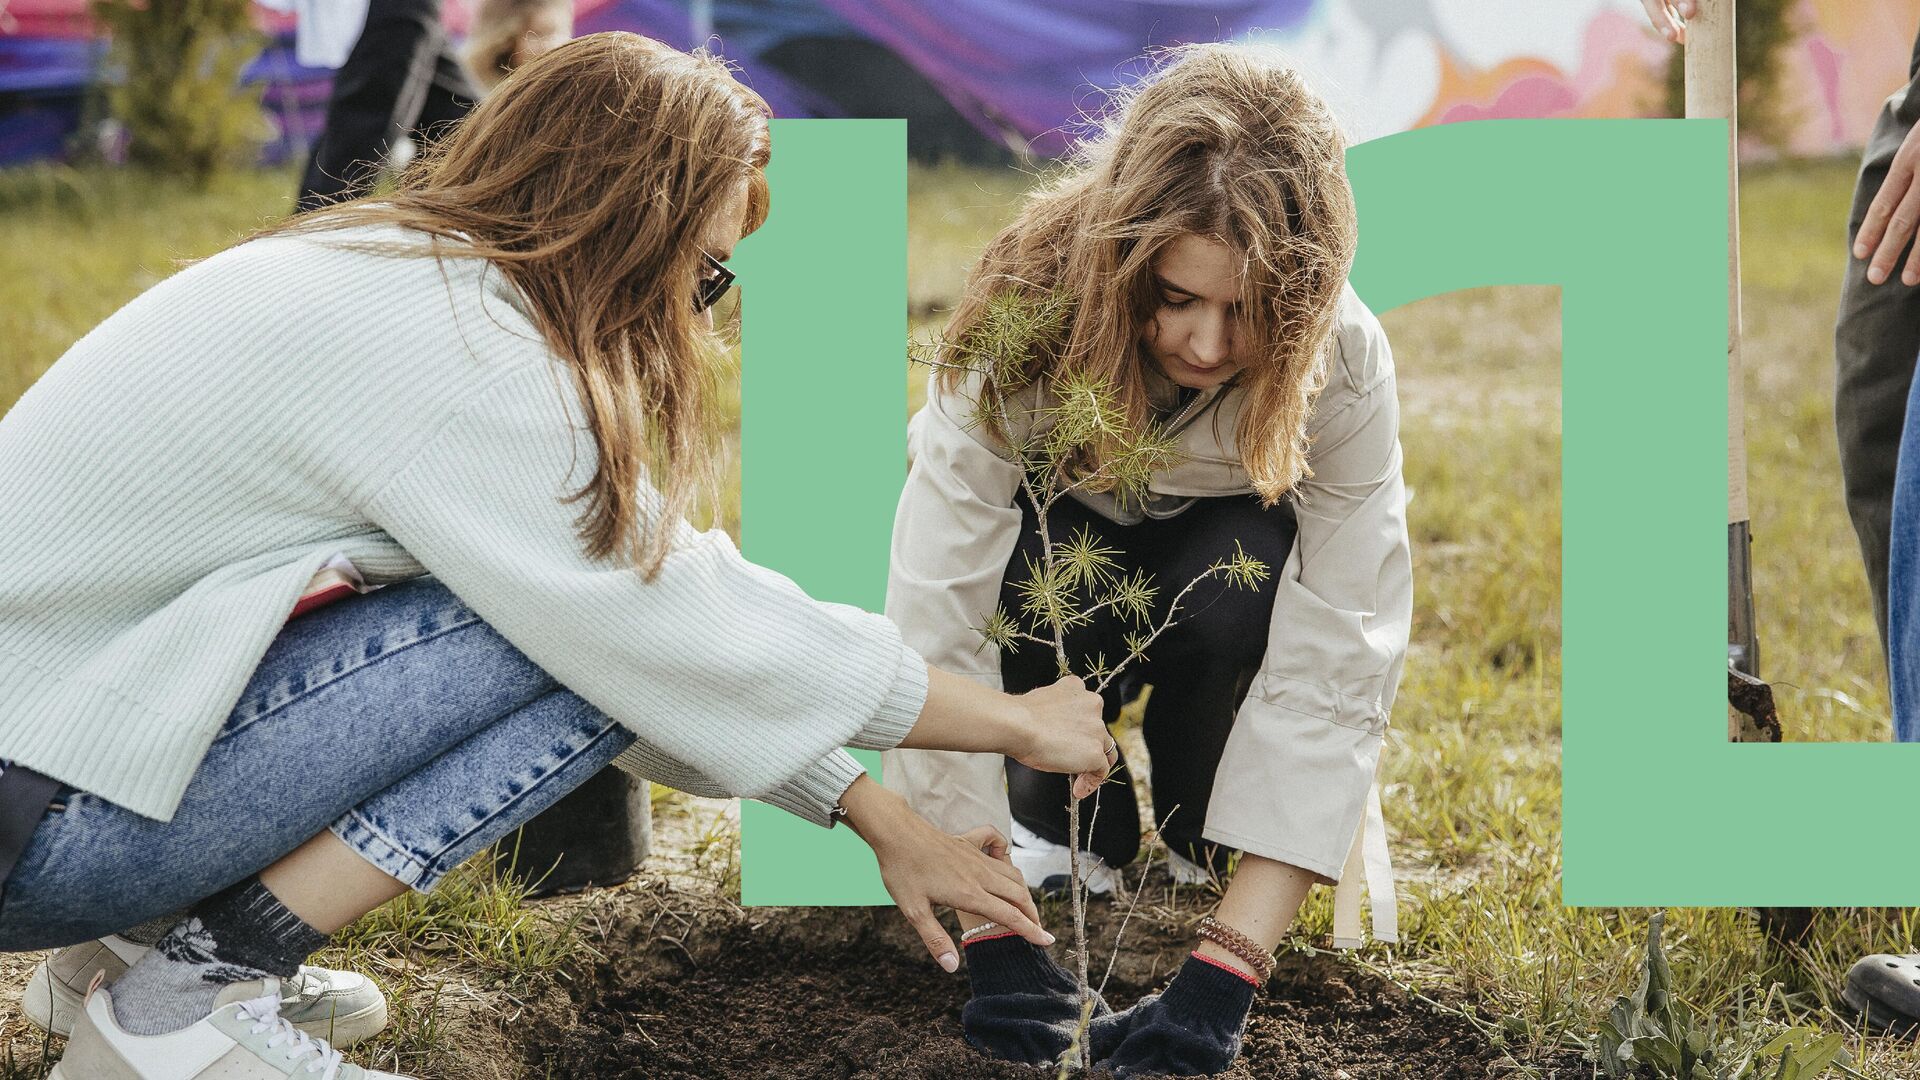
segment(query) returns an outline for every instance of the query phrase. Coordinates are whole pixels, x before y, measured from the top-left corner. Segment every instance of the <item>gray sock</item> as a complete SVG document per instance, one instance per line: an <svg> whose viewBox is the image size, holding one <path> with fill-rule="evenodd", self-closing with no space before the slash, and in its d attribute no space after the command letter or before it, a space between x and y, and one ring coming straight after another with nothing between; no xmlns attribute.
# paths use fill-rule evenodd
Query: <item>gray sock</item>
<svg viewBox="0 0 1920 1080"><path fill-rule="evenodd" d="M232 984L267 977L287 979L296 974L301 960L325 944L329 936L303 923L254 877L235 885L195 905L184 919L170 930L110 988L115 1016L122 1029L137 1035L152 1036L180 1030L209 1016L219 991Z"/></svg>
<svg viewBox="0 0 1920 1080"><path fill-rule="evenodd" d="M118 936L134 944L151 947L163 936L187 917L188 910L180 910L156 918L119 932Z"/></svg>

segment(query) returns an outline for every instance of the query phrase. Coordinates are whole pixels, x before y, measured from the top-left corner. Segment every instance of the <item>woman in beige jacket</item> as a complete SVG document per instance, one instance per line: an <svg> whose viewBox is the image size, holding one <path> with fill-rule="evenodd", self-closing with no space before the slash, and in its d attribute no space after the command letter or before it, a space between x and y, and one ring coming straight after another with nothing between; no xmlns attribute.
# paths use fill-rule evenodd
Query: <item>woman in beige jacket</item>
<svg viewBox="0 0 1920 1080"><path fill-rule="evenodd" d="M1272 570L1257 591L1204 582L1186 597L1176 623L1108 693L1109 716L1149 684L1143 724L1155 806L1177 872L1191 876L1236 869L1204 943L1164 994L1094 1024L1095 1054L1120 1071L1217 1072L1233 1060L1254 990L1312 883L1338 883L1336 938L1358 939L1360 878L1373 884L1375 936L1393 938L1392 894L1373 778L1408 639L1412 592L1393 362L1381 326L1346 283L1357 231L1341 136L1323 102L1276 57L1246 46L1204 45L1173 51L989 246L944 334L960 341L992 298L1008 292L1065 295L1073 314L1029 362L1030 389L1007 404L1003 431L977 414L981 375L942 366L910 428L911 467L896 519L887 613L929 661L1009 691L1046 683L1058 673L1049 647L983 648L979 628L996 609L1017 614L1028 558L1039 553L1037 519L1011 446L1043 412L1049 377L1067 369L1108 380L1132 419L1176 434L1181 455L1153 476L1141 501L1075 491L1049 511L1052 537L1085 528L1130 571L1151 572L1159 586L1155 625L1183 585L1238 544ZM1016 858L1032 886L1062 885L1068 834L1066 784L995 756L897 750L885 755L885 781L948 830L991 824L1016 836ZM1044 951L989 930L967 939L975 996L966 1016L969 1039L999 1056L1046 1061L1064 1049L1080 1010ZM1136 857L1142 825L1123 766L1079 842L1092 856L1092 882ZM1099 618L1066 638L1073 660L1126 654L1119 620Z"/></svg>

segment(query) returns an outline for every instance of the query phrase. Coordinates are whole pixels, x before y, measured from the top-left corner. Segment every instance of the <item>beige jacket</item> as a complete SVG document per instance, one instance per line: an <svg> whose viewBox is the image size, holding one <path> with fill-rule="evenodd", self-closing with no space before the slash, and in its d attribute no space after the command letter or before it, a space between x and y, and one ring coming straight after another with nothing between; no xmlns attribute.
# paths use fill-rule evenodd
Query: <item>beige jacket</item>
<svg viewBox="0 0 1920 1080"><path fill-rule="evenodd" d="M1375 937L1395 939L1392 885L1374 775L1408 641L1412 591L1394 371L1384 330L1349 286L1343 292L1328 380L1309 421L1311 477L1292 496L1299 526L1294 551L1280 572L1264 661L1239 711L1218 770L1204 830L1205 838L1303 868L1338 883L1335 939L1358 944L1361 883L1372 886ZM910 469L895 521L886 612L929 663L999 687L999 656L975 630L997 606L1005 568L1017 542L1022 516L1014 502L1021 471L971 428L968 393L946 394L930 379L928 402L910 421ZM1010 818L1000 756L897 750L882 755L884 780L936 824L953 832L989 823L1007 834ZM1190 498L1251 493L1233 441L1244 391L1208 390L1187 407L1196 418L1179 432L1183 458L1152 479L1146 512L1160 518L1183 510ZM1121 521L1114 507L1089 498L1092 508Z"/></svg>

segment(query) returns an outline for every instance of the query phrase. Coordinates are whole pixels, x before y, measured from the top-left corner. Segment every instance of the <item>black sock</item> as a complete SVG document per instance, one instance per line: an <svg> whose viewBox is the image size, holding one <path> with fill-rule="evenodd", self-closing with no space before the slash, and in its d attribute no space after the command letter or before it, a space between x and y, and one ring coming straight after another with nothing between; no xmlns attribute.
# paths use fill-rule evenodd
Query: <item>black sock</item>
<svg viewBox="0 0 1920 1080"><path fill-rule="evenodd" d="M158 940L111 988L116 1019L129 1033L152 1036L179 1030L209 1016L219 991L232 984L270 977L286 980L297 973L300 962L330 938L295 916L254 876L192 906L186 917Z"/></svg>
<svg viewBox="0 0 1920 1080"><path fill-rule="evenodd" d="M1256 988L1249 979L1195 954L1187 960L1171 984L1160 995L1148 997L1107 1025L1095 1053L1123 1079L1138 1075L1210 1075L1225 1070L1237 1057Z"/></svg>
<svg viewBox="0 0 1920 1080"><path fill-rule="evenodd" d="M967 943L965 949L972 996L962 1011L963 1029L970 1044L997 1058L1039 1064L1053 1063L1071 1044L1083 1014L1075 977L1057 964L1045 950L1012 933ZM1096 994L1092 1015L1098 1017L1111 1011Z"/></svg>

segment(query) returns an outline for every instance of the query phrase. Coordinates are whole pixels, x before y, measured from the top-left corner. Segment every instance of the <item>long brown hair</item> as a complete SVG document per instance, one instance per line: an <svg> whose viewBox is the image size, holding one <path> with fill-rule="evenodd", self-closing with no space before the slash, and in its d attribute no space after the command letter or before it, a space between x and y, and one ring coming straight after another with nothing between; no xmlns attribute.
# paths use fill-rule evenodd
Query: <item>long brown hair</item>
<svg viewBox="0 0 1920 1080"><path fill-rule="evenodd" d="M1151 416L1139 337L1163 301L1150 273L1156 255L1184 233L1217 238L1242 259L1242 332L1261 347L1239 378L1248 398L1235 436L1243 465L1263 502L1276 502L1308 474L1306 422L1325 376L1327 354L1356 240L1355 210L1344 170L1345 140L1326 105L1280 55L1262 46L1198 43L1161 52L1153 74L1112 99L1095 133L1076 146L1062 171L1029 195L1017 217L987 248L942 336L962 342L995 297L1007 292L1062 297L1072 310L1057 340L1042 343L1026 372L1030 379L1069 366L1112 384L1136 430ZM948 367L940 375L951 391L965 373Z"/></svg>
<svg viewBox="0 0 1920 1080"><path fill-rule="evenodd" d="M589 557L620 556L651 579L665 558L675 522L718 489L717 383L728 372L724 345L694 311L702 231L747 181L749 232L763 222L767 213L768 108L715 57L685 53L632 33L600 33L573 40L526 64L401 173L393 191L320 209L265 231L307 233L358 225L397 224L457 242L431 245L436 255L488 259L516 286L549 346L573 368L598 452L596 471L585 487L567 498L589 503L574 523ZM649 481L664 495L656 516L641 500Z"/></svg>

